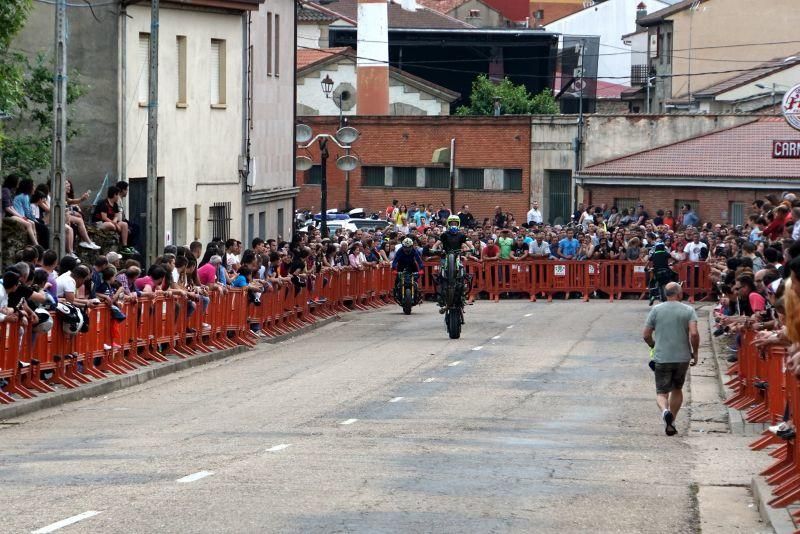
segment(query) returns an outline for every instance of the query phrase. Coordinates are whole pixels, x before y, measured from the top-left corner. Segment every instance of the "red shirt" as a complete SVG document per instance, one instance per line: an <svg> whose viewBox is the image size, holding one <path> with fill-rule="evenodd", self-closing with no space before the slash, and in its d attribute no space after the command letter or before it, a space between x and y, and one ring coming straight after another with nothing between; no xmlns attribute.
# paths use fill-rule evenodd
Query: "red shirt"
<svg viewBox="0 0 800 534"><path fill-rule="evenodd" d="M197 274L201 284L206 285L210 285L216 282L216 274L217 268L210 263L207 263L197 269Z"/></svg>
<svg viewBox="0 0 800 534"><path fill-rule="evenodd" d="M495 244L491 245L487 245L483 250L483 257L488 258L493 258L498 256L500 252L499 247Z"/></svg>

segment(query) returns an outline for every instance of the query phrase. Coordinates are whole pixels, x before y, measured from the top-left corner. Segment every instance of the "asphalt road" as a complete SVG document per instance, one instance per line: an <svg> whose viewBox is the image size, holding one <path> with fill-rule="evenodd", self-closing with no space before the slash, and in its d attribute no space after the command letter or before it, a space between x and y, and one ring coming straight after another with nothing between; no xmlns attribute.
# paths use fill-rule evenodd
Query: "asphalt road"
<svg viewBox="0 0 800 534"><path fill-rule="evenodd" d="M647 308L646 302L480 302L469 308L461 340L449 340L434 304L426 303L406 318L398 307L346 315L343 320L292 340L112 394L51 409L0 426L0 532L30 532L76 516L84 518L57 532L125 533L250 532L695 532L700 520L689 479L692 463L684 418L678 417L679 437L666 438L654 401L654 388L640 334Z"/></svg>

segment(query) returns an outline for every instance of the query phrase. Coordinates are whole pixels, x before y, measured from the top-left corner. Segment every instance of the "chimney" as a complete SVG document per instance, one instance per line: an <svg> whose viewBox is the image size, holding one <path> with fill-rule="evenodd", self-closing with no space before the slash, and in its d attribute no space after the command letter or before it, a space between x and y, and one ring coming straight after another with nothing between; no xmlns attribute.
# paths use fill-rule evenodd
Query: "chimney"
<svg viewBox="0 0 800 534"><path fill-rule="evenodd" d="M644 2L640 2L637 6L636 19L637 21L642 18L646 16L648 13L646 4Z"/></svg>
<svg viewBox="0 0 800 534"><path fill-rule="evenodd" d="M357 33L357 111L359 115L389 115L388 26L388 6L386 0L358 0Z"/></svg>

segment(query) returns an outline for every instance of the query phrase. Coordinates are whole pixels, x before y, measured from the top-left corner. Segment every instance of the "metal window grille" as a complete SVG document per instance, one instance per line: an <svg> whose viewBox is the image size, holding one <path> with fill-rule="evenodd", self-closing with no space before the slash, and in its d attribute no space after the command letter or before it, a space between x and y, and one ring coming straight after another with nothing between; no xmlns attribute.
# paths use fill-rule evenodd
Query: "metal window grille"
<svg viewBox="0 0 800 534"><path fill-rule="evenodd" d="M450 173L448 168L433 167L435 168L425 168L425 188L446 189L450 188Z"/></svg>
<svg viewBox="0 0 800 534"><path fill-rule="evenodd" d="M461 189L484 189L484 169L459 169L459 180L458 187Z"/></svg>
<svg viewBox="0 0 800 534"><path fill-rule="evenodd" d="M362 186L381 187L385 186L385 167L381 166L366 166L362 168Z"/></svg>
<svg viewBox="0 0 800 534"><path fill-rule="evenodd" d="M636 207L639 202L637 198L625 197L620 198L614 198L614 204L617 208L620 215L624 209L628 209L630 214L632 215L635 213Z"/></svg>
<svg viewBox="0 0 800 534"><path fill-rule="evenodd" d="M308 185L320 185L322 182L322 169L321 165L313 165L309 170L307 174L306 183Z"/></svg>
<svg viewBox="0 0 800 534"><path fill-rule="evenodd" d="M689 204L694 212L699 214L699 201L695 199L676 199L673 214L677 218L681 213L681 209L684 204Z"/></svg>
<svg viewBox="0 0 800 534"><path fill-rule="evenodd" d="M522 191L522 169L505 169L504 174L503 189L510 191Z"/></svg>
<svg viewBox="0 0 800 534"><path fill-rule="evenodd" d="M736 225L744 225L746 217L745 209L746 210L744 202L731 202L729 211L731 224Z"/></svg>
<svg viewBox="0 0 800 534"><path fill-rule="evenodd" d="M394 170L394 187L401 187L410 188L418 186L416 178L417 170L415 167L396 167Z"/></svg>
<svg viewBox="0 0 800 534"><path fill-rule="evenodd" d="M224 241L230 237L231 206L231 202L222 202L218 203L214 203L209 209L209 221L211 224L211 232L212 238L218 238Z"/></svg>
<svg viewBox="0 0 800 534"><path fill-rule="evenodd" d="M638 65L631 65L631 85L636 86L642 86L646 85L648 77L649 66L645 64Z"/></svg>

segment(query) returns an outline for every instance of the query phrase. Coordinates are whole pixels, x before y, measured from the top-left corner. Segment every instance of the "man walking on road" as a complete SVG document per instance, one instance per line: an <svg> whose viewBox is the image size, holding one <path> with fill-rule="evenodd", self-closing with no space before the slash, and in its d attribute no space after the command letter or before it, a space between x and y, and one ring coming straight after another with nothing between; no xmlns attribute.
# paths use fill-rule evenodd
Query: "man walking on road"
<svg viewBox="0 0 800 534"><path fill-rule="evenodd" d="M674 423L683 401L682 388L689 368L697 363L700 340L696 312L692 307L682 303L682 287L677 283L673 282L666 285L665 290L667 301L652 308L647 318L643 338L648 346L655 349L655 377L657 396L657 403L662 412L662 418L665 424L665 432L669 437L677 433Z"/></svg>

